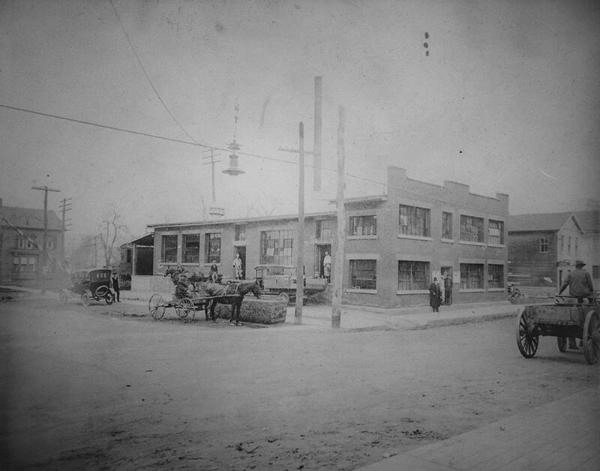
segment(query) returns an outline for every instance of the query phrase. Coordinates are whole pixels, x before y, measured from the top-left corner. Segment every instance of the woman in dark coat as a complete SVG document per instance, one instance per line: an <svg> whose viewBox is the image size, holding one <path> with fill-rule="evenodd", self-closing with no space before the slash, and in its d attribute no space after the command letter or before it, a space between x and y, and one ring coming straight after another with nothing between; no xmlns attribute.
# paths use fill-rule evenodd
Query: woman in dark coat
<svg viewBox="0 0 600 471"><path fill-rule="evenodd" d="M434 312L439 312L439 307L441 303L442 299L442 294L440 286L438 281L436 277L434 277L433 282L430 284L429 289L430 305Z"/></svg>

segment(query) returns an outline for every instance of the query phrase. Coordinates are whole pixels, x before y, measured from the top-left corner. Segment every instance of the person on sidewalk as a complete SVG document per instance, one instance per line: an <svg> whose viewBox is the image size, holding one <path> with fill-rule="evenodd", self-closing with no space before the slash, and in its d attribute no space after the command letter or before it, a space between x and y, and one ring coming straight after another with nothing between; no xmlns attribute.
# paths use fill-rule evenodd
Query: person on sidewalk
<svg viewBox="0 0 600 471"><path fill-rule="evenodd" d="M444 278L444 295L445 297L444 304L448 305L452 304L452 292L453 284L452 277L447 271Z"/></svg>
<svg viewBox="0 0 600 471"><path fill-rule="evenodd" d="M239 252L236 252L235 259L234 257L233 263L233 267L234 277L237 281L242 279L242 260L240 257Z"/></svg>
<svg viewBox="0 0 600 471"><path fill-rule="evenodd" d="M113 273L111 278L112 288L115 293L115 298L116 302L120 302L120 297L119 278L118 273Z"/></svg>
<svg viewBox="0 0 600 471"><path fill-rule="evenodd" d="M575 264L576 269L569 274L559 291L558 296L568 287L570 296L577 298L577 302L580 304L584 302L584 298L588 298L588 302L592 303L594 290L592 278L589 273L583 268L586 264L582 260L577 260ZM577 349L575 337L569 337L569 349Z"/></svg>
<svg viewBox="0 0 600 471"><path fill-rule="evenodd" d="M430 283L429 289L430 305L434 312L439 312L439 307L441 303L442 299L441 286L440 288L439 282L435 276L431 285Z"/></svg>

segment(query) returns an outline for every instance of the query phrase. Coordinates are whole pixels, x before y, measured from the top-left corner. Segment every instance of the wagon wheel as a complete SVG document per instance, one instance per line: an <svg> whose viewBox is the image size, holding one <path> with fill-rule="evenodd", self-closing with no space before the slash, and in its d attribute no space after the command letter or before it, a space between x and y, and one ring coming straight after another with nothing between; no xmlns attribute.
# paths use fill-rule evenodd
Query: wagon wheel
<svg viewBox="0 0 600 471"><path fill-rule="evenodd" d="M597 363L600 355L600 322L598 316L595 311L589 311L585 320L583 332L583 342L584 356L588 364L593 364Z"/></svg>
<svg viewBox="0 0 600 471"><path fill-rule="evenodd" d="M149 311L151 315L155 320L159 320L163 318L165 313L165 306L164 301L161 295L156 293L150 297L148 304Z"/></svg>
<svg viewBox="0 0 600 471"><path fill-rule="evenodd" d="M184 298L182 299L181 299L179 304L175 307L176 312L180 319L184 319L188 317L189 313L194 311L194 305L192 301L188 298Z"/></svg>
<svg viewBox="0 0 600 471"><path fill-rule="evenodd" d="M67 291L63 289L59 291L58 296L59 301L64 304L67 304L68 300L68 293L66 292Z"/></svg>
<svg viewBox="0 0 600 471"><path fill-rule="evenodd" d="M279 298L283 300L286 304L286 305L289 304L290 300L288 293L282 292L278 295L279 297Z"/></svg>
<svg viewBox="0 0 600 471"><path fill-rule="evenodd" d="M559 351L564 353L567 349L567 337L559 337L561 336L557 337L557 343Z"/></svg>
<svg viewBox="0 0 600 471"><path fill-rule="evenodd" d="M534 334L525 316L525 309L522 309L517 318L516 340L519 350L523 357L530 358L534 356L537 350L539 341L539 335Z"/></svg>

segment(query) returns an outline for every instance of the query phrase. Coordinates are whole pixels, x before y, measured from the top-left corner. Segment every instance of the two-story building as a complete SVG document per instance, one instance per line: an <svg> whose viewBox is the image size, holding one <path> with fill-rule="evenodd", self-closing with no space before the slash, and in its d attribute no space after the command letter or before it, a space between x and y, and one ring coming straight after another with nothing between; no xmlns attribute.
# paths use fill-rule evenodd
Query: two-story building
<svg viewBox="0 0 600 471"><path fill-rule="evenodd" d="M36 209L4 206L0 198L0 283L22 285L35 285L39 277L43 262L44 214L43 209ZM64 258L64 235L62 223L54 211L48 211L47 218L47 228L46 247L49 259L48 268L50 274L57 270L57 266Z"/></svg>
<svg viewBox="0 0 600 471"><path fill-rule="evenodd" d="M514 215L509 218L508 242L509 272L510 280L525 287L548 287L554 290L562 284L569 272L575 268L575 261L579 259L585 261L587 270L592 274L596 288L600 282L600 229L599 218L600 210L568 212Z"/></svg>
<svg viewBox="0 0 600 471"><path fill-rule="evenodd" d="M471 194L467 185L447 181L440 186L408 178L404 169L389 167L387 178L386 194L345 199L345 234L344 275L344 303L388 307L428 304L428 287L434 277L448 277L453 281L453 302L472 302L504 298L507 263L506 228L508 217L508 195L499 193L493 197ZM148 225L154 232L154 275L160 275L169 266L180 264L190 271L207 273L211 264L216 263L224 276L232 276L232 260L238 252L243 260L245 277L252 278L254 266L266 264L296 265L297 231L297 215L216 221L205 221ZM327 252L332 255L335 274L336 237L337 225L336 211L305 215L304 262L307 276L323 276L323 258ZM133 290L136 283L134 271Z"/></svg>

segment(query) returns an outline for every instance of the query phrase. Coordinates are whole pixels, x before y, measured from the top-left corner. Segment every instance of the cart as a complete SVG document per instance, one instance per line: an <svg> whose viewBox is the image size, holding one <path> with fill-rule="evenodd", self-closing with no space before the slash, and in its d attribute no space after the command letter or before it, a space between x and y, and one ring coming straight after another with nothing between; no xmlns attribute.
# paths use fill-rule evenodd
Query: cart
<svg viewBox="0 0 600 471"><path fill-rule="evenodd" d="M295 301L297 284L296 272L296 268L292 266L276 265L260 265L255 267L257 281L258 281L264 295L278 295L288 303ZM303 303L312 297L326 289L328 280L320 278L311 278L304 276L304 296Z"/></svg>
<svg viewBox="0 0 600 471"><path fill-rule="evenodd" d="M168 300L158 293L154 293L150 298L148 302L148 307L150 315L156 320L161 320L164 316L167 308L173 308L180 319L187 319L191 315L194 320L196 310L203 310L208 321L207 307L212 297L193 293L190 296L180 297L173 296L172 300Z"/></svg>
<svg viewBox="0 0 600 471"><path fill-rule="evenodd" d="M540 336L553 336L557 338L557 344L559 351L563 352L567 351L567 339L572 338L580 339L583 346L583 354L588 364L597 364L600 354L600 322L599 318L600 306L597 297L591 304L575 304L568 302L568 297L557 297L554 304L529 305L524 307L517 316L516 337L518 349L524 358L531 358L536 354Z"/></svg>
<svg viewBox="0 0 600 471"><path fill-rule="evenodd" d="M67 289L61 289L58 294L59 301L66 304L72 296L78 296L83 304L88 306L92 300L97 301L103 300L109 305L113 303L115 297L110 288L111 269L90 269L76 271L71 274L71 287Z"/></svg>

